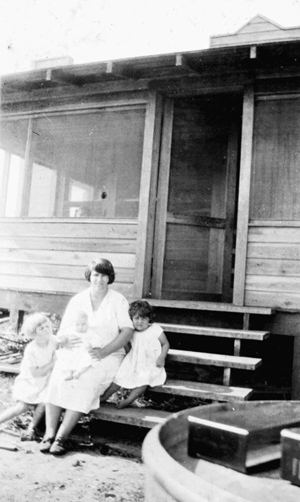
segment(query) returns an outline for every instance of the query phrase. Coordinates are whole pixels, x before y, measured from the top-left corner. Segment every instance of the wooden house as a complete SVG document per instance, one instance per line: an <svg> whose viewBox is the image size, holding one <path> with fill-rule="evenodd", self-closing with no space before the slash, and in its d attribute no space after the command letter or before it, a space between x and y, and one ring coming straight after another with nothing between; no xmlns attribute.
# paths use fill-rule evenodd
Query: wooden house
<svg viewBox="0 0 300 502"><path fill-rule="evenodd" d="M116 269L115 288L130 298L147 297L160 308L172 307L186 324L191 310L253 314L253 325L293 342L293 397L300 395L300 28L286 29L259 15L233 35L212 37L210 49L187 52L65 66L57 65L3 76L1 80L0 213L0 307L9 309L12 317L18 312L39 309L62 313L69 298L87 286L83 271L90 260L101 255L111 260Z"/></svg>

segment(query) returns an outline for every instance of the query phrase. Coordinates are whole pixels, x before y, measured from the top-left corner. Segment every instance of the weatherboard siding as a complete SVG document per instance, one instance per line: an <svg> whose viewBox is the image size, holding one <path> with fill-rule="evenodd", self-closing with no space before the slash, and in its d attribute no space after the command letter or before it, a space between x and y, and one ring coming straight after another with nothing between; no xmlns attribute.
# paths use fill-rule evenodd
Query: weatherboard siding
<svg viewBox="0 0 300 502"><path fill-rule="evenodd" d="M279 226L273 226L270 221L268 224L249 227L248 239L246 273L245 294L245 304L249 306L253 306L257 305L262 306L275 307L288 310L300 310L300 223L293 222L291 226L280 222Z"/></svg>
<svg viewBox="0 0 300 502"><path fill-rule="evenodd" d="M133 295L133 286L135 274L137 227L137 222L133 221L111 220L87 223L68 221L47 222L39 220L27 222L18 220L10 221L6 220L0 221L0 283L2 289L72 295L87 287L87 283L84 277L84 272L88 263L101 257L107 258L113 263L116 272L115 289L129 296Z"/></svg>

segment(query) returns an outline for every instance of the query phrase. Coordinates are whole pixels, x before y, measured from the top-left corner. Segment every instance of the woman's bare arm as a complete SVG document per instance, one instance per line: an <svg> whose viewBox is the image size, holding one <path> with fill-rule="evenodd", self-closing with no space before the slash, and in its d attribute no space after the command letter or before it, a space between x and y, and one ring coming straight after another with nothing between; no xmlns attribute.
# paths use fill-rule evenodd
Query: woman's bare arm
<svg viewBox="0 0 300 502"><path fill-rule="evenodd" d="M103 348L94 348L89 350L90 355L95 358L100 359L104 358L122 348L130 341L133 335L134 329L127 327L121 329L118 336Z"/></svg>

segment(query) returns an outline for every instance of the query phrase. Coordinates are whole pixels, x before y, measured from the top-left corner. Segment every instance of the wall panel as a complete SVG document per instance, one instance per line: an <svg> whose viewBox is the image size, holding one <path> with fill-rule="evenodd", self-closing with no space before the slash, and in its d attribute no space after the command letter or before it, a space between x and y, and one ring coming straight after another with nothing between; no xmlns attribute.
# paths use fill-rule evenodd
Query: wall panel
<svg viewBox="0 0 300 502"><path fill-rule="evenodd" d="M245 304L251 306L267 306L290 310L296 310L300 309L300 221L298 226L294 224L290 227L287 225L273 227L271 221L268 226L264 225L250 226L249 231L247 254L246 281L245 290Z"/></svg>
<svg viewBox="0 0 300 502"><path fill-rule="evenodd" d="M85 268L89 262L100 257L107 258L113 263L116 274L116 278L113 288L125 294L129 298L134 296L133 286L135 275L137 228L137 222L128 220L87 222L60 221L46 222L40 220L32 221L10 220L0 221L0 279L1 289L59 294L72 295L86 288L88 284L84 277Z"/></svg>

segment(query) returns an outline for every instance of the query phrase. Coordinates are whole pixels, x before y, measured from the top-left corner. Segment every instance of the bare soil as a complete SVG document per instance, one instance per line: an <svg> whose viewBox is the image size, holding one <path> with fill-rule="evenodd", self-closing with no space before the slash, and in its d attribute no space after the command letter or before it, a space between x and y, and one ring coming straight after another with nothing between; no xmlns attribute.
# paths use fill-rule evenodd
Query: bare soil
<svg viewBox="0 0 300 502"><path fill-rule="evenodd" d="M0 475L1 485L1 500L8 502L59 501L69 502L80 501L102 501L139 502L144 500L143 490L144 486L144 470L141 462L116 456L105 456L95 451L73 451L62 457L55 457L51 455L45 455L39 452L37 443L27 442L17 446L20 448L16 451L0 450L1 471Z"/></svg>
<svg viewBox="0 0 300 502"><path fill-rule="evenodd" d="M85 419L78 425L70 439L68 454L61 457L40 453L38 441L20 441L20 434L30 420L30 413L0 426L0 500L4 502L32 502L36 501L51 502L62 501L67 502L88 501L107 502L113 501L120 502L144 502L144 468L141 458L141 446L147 430L135 429L120 425L105 423L95 420ZM0 374L0 412L11 404L11 395L10 391L14 377Z"/></svg>

